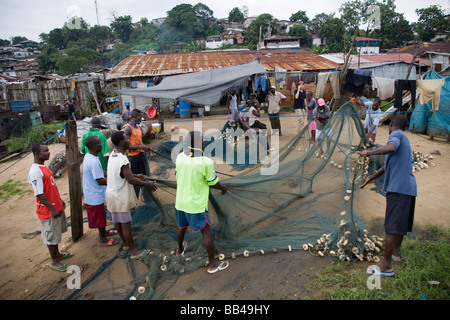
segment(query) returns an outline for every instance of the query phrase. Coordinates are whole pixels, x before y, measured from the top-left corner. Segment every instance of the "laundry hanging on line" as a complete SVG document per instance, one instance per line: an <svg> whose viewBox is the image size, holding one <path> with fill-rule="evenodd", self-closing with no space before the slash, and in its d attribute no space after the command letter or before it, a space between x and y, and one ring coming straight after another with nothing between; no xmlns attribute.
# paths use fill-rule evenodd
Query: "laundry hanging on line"
<svg viewBox="0 0 450 320"><path fill-rule="evenodd" d="M354 73L348 72L346 76L344 87L345 90L349 92L358 93L356 94L362 95L365 85L371 85L373 79L369 76L356 74Z"/></svg>
<svg viewBox="0 0 450 320"><path fill-rule="evenodd" d="M317 77L316 99L317 98L323 98L324 93L326 84L329 81L331 85L333 93L335 99L339 99L340 97L340 72L327 72L325 73L319 73Z"/></svg>
<svg viewBox="0 0 450 320"><path fill-rule="evenodd" d="M401 109L403 102L402 103L403 97L403 91L410 91L411 93L411 98L412 106L415 106L416 98L416 80L398 80L397 82L396 97L394 103L394 107L398 109Z"/></svg>
<svg viewBox="0 0 450 320"><path fill-rule="evenodd" d="M395 93L395 79L386 78L380 77L374 77L372 80L372 89L375 90L376 88L378 97L382 100L386 100L393 97Z"/></svg>
<svg viewBox="0 0 450 320"><path fill-rule="evenodd" d="M417 80L417 88L419 92L420 96L419 97L419 101L422 105L426 103L432 99L432 111L435 111L439 109L441 90L445 83L445 79L434 79L430 80Z"/></svg>

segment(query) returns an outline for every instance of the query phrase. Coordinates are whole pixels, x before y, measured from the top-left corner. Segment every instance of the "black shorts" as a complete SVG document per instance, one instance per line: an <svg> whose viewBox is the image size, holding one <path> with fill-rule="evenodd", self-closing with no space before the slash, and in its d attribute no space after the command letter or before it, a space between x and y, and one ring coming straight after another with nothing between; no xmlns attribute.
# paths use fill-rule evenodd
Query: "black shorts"
<svg viewBox="0 0 450 320"><path fill-rule="evenodd" d="M128 156L130 163L131 170L133 174L140 174L147 175L146 164L146 159L145 155L142 152L135 156Z"/></svg>
<svg viewBox="0 0 450 320"><path fill-rule="evenodd" d="M390 234L405 235L412 230L414 216L415 204L415 196L406 195L397 193L387 192L386 197L386 207L385 226L385 230L386 234Z"/></svg>

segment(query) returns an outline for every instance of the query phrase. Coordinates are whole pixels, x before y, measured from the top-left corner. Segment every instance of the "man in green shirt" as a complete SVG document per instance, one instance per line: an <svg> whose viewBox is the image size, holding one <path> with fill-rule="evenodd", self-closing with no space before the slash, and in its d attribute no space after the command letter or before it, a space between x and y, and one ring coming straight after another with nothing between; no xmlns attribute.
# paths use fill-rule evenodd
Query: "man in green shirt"
<svg viewBox="0 0 450 320"><path fill-rule="evenodd" d="M177 188L175 208L176 208L176 219L178 226L177 234L178 246L176 254L179 255L183 254L185 249L183 242L186 229L190 227L193 232L201 231L208 256L209 264L208 273L214 273L228 267L229 261L216 261L214 255L214 243L208 209L209 191L210 186L220 190L220 194L224 195L227 191L227 186L221 184L214 170L213 161L207 157L203 155L203 138L200 132L191 131L187 137L188 149L180 153L176 159L176 172Z"/></svg>
<svg viewBox="0 0 450 320"><path fill-rule="evenodd" d="M87 137L95 135L99 137L102 143L102 151L98 153L98 157L101 163L103 169L106 170L107 166L108 159L110 152L107 141L106 136L100 131L101 125L101 120L97 117L93 117L91 120L92 127L83 135L81 144L80 151L83 155L89 153L88 149L85 145L85 141Z"/></svg>

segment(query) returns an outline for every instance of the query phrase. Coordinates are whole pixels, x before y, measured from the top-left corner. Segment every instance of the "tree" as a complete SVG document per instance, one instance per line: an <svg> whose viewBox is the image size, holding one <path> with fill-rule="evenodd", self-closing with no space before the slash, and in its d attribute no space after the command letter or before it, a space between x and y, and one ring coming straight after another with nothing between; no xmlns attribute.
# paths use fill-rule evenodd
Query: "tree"
<svg viewBox="0 0 450 320"><path fill-rule="evenodd" d="M99 57L97 51L89 47L82 43L71 42L68 47L65 51L59 51L55 56L55 60L57 68L59 69L58 74L64 75L68 75L77 73L82 72L90 72L90 67Z"/></svg>
<svg viewBox="0 0 450 320"><path fill-rule="evenodd" d="M398 13L395 11L396 7L394 1L395 0L386 0L388 1L375 3L380 7L381 21L381 28L375 30L367 35L373 38L380 38L383 42L383 47L388 48L399 46L405 42L413 39L413 33L408 21L404 18L403 14Z"/></svg>
<svg viewBox="0 0 450 320"><path fill-rule="evenodd" d="M344 3L338 8L341 13L341 18L347 30L352 29L358 28L362 25L368 22L368 18L370 14L368 11L369 6L376 4L376 0L352 0Z"/></svg>
<svg viewBox="0 0 450 320"><path fill-rule="evenodd" d="M155 43L155 49L160 53L169 52L173 46L183 41L184 37L184 33L176 29L171 27L167 24L163 24L159 29L158 35L157 35Z"/></svg>
<svg viewBox="0 0 450 320"><path fill-rule="evenodd" d="M113 21L110 25L110 26L114 33L123 43L127 43L128 42L133 31L133 26L132 19L130 15L126 15L126 16L115 17Z"/></svg>
<svg viewBox="0 0 450 320"><path fill-rule="evenodd" d="M26 37L20 36L16 36L12 38L12 44L19 44L20 42L28 40Z"/></svg>
<svg viewBox="0 0 450 320"><path fill-rule="evenodd" d="M57 68L55 58L59 51L54 45L50 44L48 44L41 52L37 57L36 60L38 63L38 67L41 73L46 74L46 73L50 73Z"/></svg>
<svg viewBox="0 0 450 320"><path fill-rule="evenodd" d="M114 34L113 32L109 26L107 26L95 25L89 29L88 35L90 39L95 41L97 44L104 43L102 44L111 43L115 38Z"/></svg>
<svg viewBox="0 0 450 320"><path fill-rule="evenodd" d="M70 41L74 41L75 42L79 40L88 38L89 25L83 18L79 17L72 17L66 22L62 28L62 35L64 39L65 43L64 48L67 48Z"/></svg>
<svg viewBox="0 0 450 320"><path fill-rule="evenodd" d="M320 29L319 32L320 37L326 38L327 45L329 45L332 52L342 52L344 47L344 40L345 28L344 24L341 19L337 18L329 18L325 20Z"/></svg>
<svg viewBox="0 0 450 320"><path fill-rule="evenodd" d="M199 23L203 25L202 36L205 36L210 24L211 24L213 16L213 11L206 5L202 3L197 3L193 8L195 14L199 22Z"/></svg>
<svg viewBox="0 0 450 320"><path fill-rule="evenodd" d="M229 12L228 19L231 22L242 22L245 20L245 16L244 15L238 7L235 7Z"/></svg>
<svg viewBox="0 0 450 320"><path fill-rule="evenodd" d="M132 54L132 50L130 46L128 44L118 43L120 44L115 44L113 50L106 52L105 56L109 59L110 59L112 66L116 65L121 61Z"/></svg>
<svg viewBox="0 0 450 320"><path fill-rule="evenodd" d="M430 41L435 37L437 32L444 32L449 30L450 24L445 15L443 11L439 5L431 5L429 8L416 9L416 13L419 17L418 22L415 29L423 41Z"/></svg>
<svg viewBox="0 0 450 320"><path fill-rule="evenodd" d="M66 48L66 44L67 44L65 39L61 28L54 28L56 29L52 29L49 33L41 33L39 36L44 44L48 45L52 45L58 49L62 49Z"/></svg>
<svg viewBox="0 0 450 320"><path fill-rule="evenodd" d="M223 31L224 30L224 26L217 23L212 23L209 27L206 33L206 36L220 35Z"/></svg>
<svg viewBox="0 0 450 320"><path fill-rule="evenodd" d="M246 31L246 34L249 40L249 43L255 45L257 44L259 40L260 29L261 27L261 36L264 37L265 33L266 35L269 30L276 30L275 25L275 21L272 15L267 13L265 13L260 15L254 20L253 20L249 26Z"/></svg>
<svg viewBox="0 0 450 320"><path fill-rule="evenodd" d="M291 15L290 20L292 22L297 22L305 24L308 24L310 21L309 17L307 15L306 11L303 11L301 10Z"/></svg>
<svg viewBox="0 0 450 320"><path fill-rule="evenodd" d="M177 30L179 34L183 34L183 41L188 42L196 39L200 36L204 34L205 30L204 24L198 19L197 14L193 6L189 4L181 4L176 6L169 11L168 12L166 20L166 24L173 29Z"/></svg>
<svg viewBox="0 0 450 320"><path fill-rule="evenodd" d="M316 14L314 18L311 20L310 25L310 32L313 34L318 34L321 28L327 19L332 18L333 18L335 13L334 12L330 14L322 13Z"/></svg>
<svg viewBox="0 0 450 320"><path fill-rule="evenodd" d="M296 24L290 28L288 35L291 36L297 36L301 37L300 43L302 47L304 45L311 47L312 43L312 37L308 32L305 26L300 24Z"/></svg>

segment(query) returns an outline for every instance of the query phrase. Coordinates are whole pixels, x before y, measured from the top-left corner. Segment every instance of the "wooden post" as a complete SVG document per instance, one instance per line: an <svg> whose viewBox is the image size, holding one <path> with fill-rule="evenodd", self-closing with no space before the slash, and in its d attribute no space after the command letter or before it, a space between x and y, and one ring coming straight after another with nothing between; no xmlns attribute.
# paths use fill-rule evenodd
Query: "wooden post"
<svg viewBox="0 0 450 320"><path fill-rule="evenodd" d="M83 234L82 198L81 185L81 178L79 160L79 152L77 131L76 120L69 120L66 124L67 141L66 144L66 152L68 168L69 188L70 203L71 221L72 239L75 243Z"/></svg>

